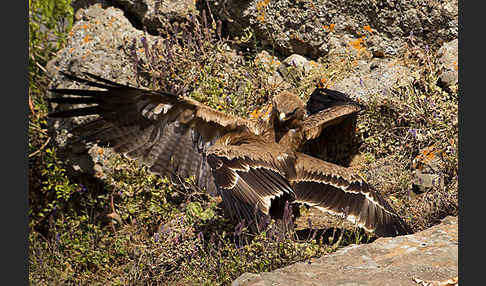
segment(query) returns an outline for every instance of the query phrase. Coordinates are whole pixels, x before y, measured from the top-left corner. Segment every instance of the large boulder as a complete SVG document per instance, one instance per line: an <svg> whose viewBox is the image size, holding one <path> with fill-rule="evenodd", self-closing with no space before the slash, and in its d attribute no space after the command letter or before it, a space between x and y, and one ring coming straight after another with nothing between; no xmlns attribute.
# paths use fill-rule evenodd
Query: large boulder
<svg viewBox="0 0 486 286"><path fill-rule="evenodd" d="M145 37L149 43L155 41L152 36L134 28L121 9L111 7L103 8L102 4L95 4L86 9L79 9L76 14L76 20L65 48L58 52L57 56L47 64L47 69L51 76L52 80L50 84L50 88L79 88L79 85L61 75L59 71L70 72L77 74L88 71L93 74L118 82L136 85L136 79L135 64L133 59L132 50L143 56L141 39ZM50 131L61 156L71 172L92 173L101 178L105 177L105 172L111 169L112 151L108 149L104 151L95 144L86 145L75 141L69 130L85 121L85 117L61 119L57 118L50 119ZM54 104L55 109L60 108Z"/></svg>
<svg viewBox="0 0 486 286"><path fill-rule="evenodd" d="M332 87L333 89L338 90L364 102L368 102L372 97L381 100L386 98L391 95L391 90L403 86L411 84L413 80L412 71L398 60L392 59L385 59L375 58L369 61L362 60L358 61L356 67L353 72L343 79L336 82Z"/></svg>
<svg viewBox="0 0 486 286"><path fill-rule="evenodd" d="M232 283L233 286L300 285L325 285L329 286L340 285L372 285L376 286L383 285L417 285L413 279L442 281L458 275L458 217L446 217L440 224L415 234L390 238L380 238L370 244L358 245L352 245L341 249L332 254L308 261L299 263L277 270L258 274L248 273L243 274Z"/></svg>

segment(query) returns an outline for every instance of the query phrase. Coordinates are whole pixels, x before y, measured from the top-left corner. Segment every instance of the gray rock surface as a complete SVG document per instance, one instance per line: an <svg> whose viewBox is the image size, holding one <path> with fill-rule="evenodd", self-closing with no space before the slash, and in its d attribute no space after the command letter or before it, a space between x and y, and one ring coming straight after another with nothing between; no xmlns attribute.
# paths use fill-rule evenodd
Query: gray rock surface
<svg viewBox="0 0 486 286"><path fill-rule="evenodd" d="M166 26L166 25L175 21L183 21L188 14L197 12L196 7L196 1L190 0L116 0L112 1L100 0L73 0L73 7L77 10L81 8L88 8L91 4L100 3L105 7L112 6L123 9L126 13L126 17L131 21L134 26L140 29L144 28L151 33L156 33L158 29Z"/></svg>
<svg viewBox="0 0 486 286"><path fill-rule="evenodd" d="M438 48L443 42L452 40L457 37L458 29L458 15L457 0L437 1L426 1L422 0L406 1L373 0L359 1L339 1L335 0L317 1L295 1L285 0L279 1L257 0L248 1L234 0L214 2L213 12L217 12L219 16L227 21L230 33L240 33L250 26L260 41L274 48L285 56L295 53L313 58L328 54L332 51L339 50L343 45L348 46L353 42L364 36L364 44L370 52L377 56L394 55L401 51L406 45L408 35L413 34L415 43L423 46L427 44L432 48ZM341 39L347 39L344 43Z"/></svg>
<svg viewBox="0 0 486 286"><path fill-rule="evenodd" d="M376 58L370 61L366 61L362 60L358 62L358 65L354 72L345 78L335 83L332 87L332 89L338 90L351 96L355 99L359 99L365 102L369 101L371 97L385 98L390 96L390 91L393 87L404 86L412 82L413 78L411 70L397 61L392 59L382 59Z"/></svg>
<svg viewBox="0 0 486 286"><path fill-rule="evenodd" d="M439 79L441 83L448 87L458 84L458 39L455 40L445 43L438 51L439 62L440 66Z"/></svg>
<svg viewBox="0 0 486 286"><path fill-rule="evenodd" d="M457 217L446 217L441 223L426 230L410 235L391 238L380 238L372 243L363 245L354 245L343 248L332 254L307 262L299 263L274 271L257 274L245 273L231 283L235 286L296 285L386 285L418 285L411 279L416 278L424 280L444 280L458 275L458 222Z"/></svg>
<svg viewBox="0 0 486 286"><path fill-rule="evenodd" d="M245 29L251 28L259 42L274 49L285 56L297 54L312 58L332 54L359 54L368 58L372 55L379 57L397 54L405 48L410 40L421 46L427 45L437 50L443 43L456 39L458 32L458 0L434 1L417 0L411 1L369 0L363 1L339 1L335 0L298 2L287 0L278 1L260 0L227 0L225 1L209 1L212 14L226 22L228 31L232 36L244 34ZM208 7L204 2L198 8L194 0L143 0L139 1L129 0L116 0L112 2L104 0L74 0L73 5L76 9L85 8L94 3L102 3L104 8L110 5L123 9L126 15L135 27L146 30L152 34L157 32L159 28L164 28L174 21L184 21L186 16L191 13L199 14L199 9ZM356 50L357 45L363 48Z"/></svg>

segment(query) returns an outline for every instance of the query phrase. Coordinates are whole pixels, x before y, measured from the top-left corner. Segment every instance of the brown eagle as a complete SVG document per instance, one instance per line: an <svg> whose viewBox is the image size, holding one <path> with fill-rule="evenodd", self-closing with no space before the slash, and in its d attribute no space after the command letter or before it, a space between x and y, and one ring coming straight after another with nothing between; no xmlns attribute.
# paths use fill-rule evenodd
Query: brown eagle
<svg viewBox="0 0 486 286"><path fill-rule="evenodd" d="M72 117L90 115L99 115L94 119L72 130L84 140L102 142L111 145L115 151L145 164L151 172L163 176L178 175L181 179L193 176L197 185L212 194L221 194L225 211L232 219L252 221L256 214L271 214L273 209L282 207L282 201L305 204L325 212L341 216L368 231L373 231L380 236L392 236L412 233L411 229L396 213L383 197L360 177L344 167L330 163L303 153L305 143L324 136L328 126L336 126L357 113L361 107L342 93L326 89L316 89L306 104L295 94L284 91L273 98L272 109L268 120L248 120L218 111L187 97L124 85L87 73L82 77L71 74L63 73L69 79L97 89L50 89L64 96L51 98L51 102L63 104L94 104L51 113L50 117Z"/></svg>

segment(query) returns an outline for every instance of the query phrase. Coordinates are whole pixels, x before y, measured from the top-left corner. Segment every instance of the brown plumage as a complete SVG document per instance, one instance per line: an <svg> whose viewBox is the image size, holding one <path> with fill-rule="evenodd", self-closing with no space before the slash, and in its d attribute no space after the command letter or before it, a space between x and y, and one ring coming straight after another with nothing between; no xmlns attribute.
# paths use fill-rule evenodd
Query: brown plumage
<svg viewBox="0 0 486 286"><path fill-rule="evenodd" d="M361 108L342 93L325 89L317 89L306 104L296 95L284 91L273 98L273 108L268 121L261 120L253 121L229 115L213 109L189 98L122 85L87 73L84 78L65 73L69 79L99 89L52 89L56 93L75 96L54 97L49 101L64 104L95 104L87 107L82 107L51 113L51 117L70 117L97 114L97 118L76 128L76 132L85 141L101 141L109 144L117 152L138 160L147 166L151 172L164 176L176 175L183 178L193 176L199 187L204 188L211 194L221 194L225 211L232 219L251 221L257 215L268 214L282 199L293 203L302 203L332 214L342 216L360 226L381 236L393 236L411 233L411 229L394 211L381 195L356 174L352 174L348 169L305 154L310 141L315 145L326 140L325 134L328 127L336 126L356 115Z"/></svg>

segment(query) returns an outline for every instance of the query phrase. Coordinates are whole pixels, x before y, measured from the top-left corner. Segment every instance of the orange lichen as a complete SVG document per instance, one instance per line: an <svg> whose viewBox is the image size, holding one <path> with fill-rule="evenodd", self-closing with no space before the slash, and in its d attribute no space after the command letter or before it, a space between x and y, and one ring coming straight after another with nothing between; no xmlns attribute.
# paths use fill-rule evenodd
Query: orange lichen
<svg viewBox="0 0 486 286"><path fill-rule="evenodd" d="M318 85L319 88L323 88L327 87L326 83L327 79L324 77L323 77L319 80Z"/></svg>
<svg viewBox="0 0 486 286"><path fill-rule="evenodd" d="M253 120L257 120L261 119L264 120L268 120L272 107L272 105L270 104L261 108L257 108L253 110L250 114L249 118Z"/></svg>
<svg viewBox="0 0 486 286"><path fill-rule="evenodd" d="M329 25L323 25L322 27L327 30L329 30L329 32L333 32L335 27L335 24L331 24Z"/></svg>
<svg viewBox="0 0 486 286"><path fill-rule="evenodd" d="M368 25L366 25L362 28L365 30L371 33L373 31L371 27Z"/></svg>
<svg viewBox="0 0 486 286"><path fill-rule="evenodd" d="M254 109L250 114L250 119L255 119L259 117L260 115L260 111L258 109Z"/></svg>
<svg viewBox="0 0 486 286"><path fill-rule="evenodd" d="M271 0L265 0L257 2L256 6L258 14L260 14L257 16L257 20L261 22L264 22L265 18L265 10L268 5L269 5L270 1Z"/></svg>
<svg viewBox="0 0 486 286"><path fill-rule="evenodd" d="M358 53L364 52L366 49L365 45L364 47L365 38L367 37L363 36L349 43L351 47L352 47L358 51Z"/></svg>
<svg viewBox="0 0 486 286"><path fill-rule="evenodd" d="M412 168L422 170L424 167L426 165L440 157L444 157L444 151L435 149L435 145L430 145L432 146L427 147L420 151L419 155L413 160L412 164Z"/></svg>
<svg viewBox="0 0 486 286"><path fill-rule="evenodd" d="M290 38L298 41L303 42L303 41L299 36L298 34L294 33L295 34L291 34L290 37Z"/></svg>
<svg viewBox="0 0 486 286"><path fill-rule="evenodd" d="M89 42L89 35L88 34L84 36L86 37L83 38L83 43L85 44Z"/></svg>

